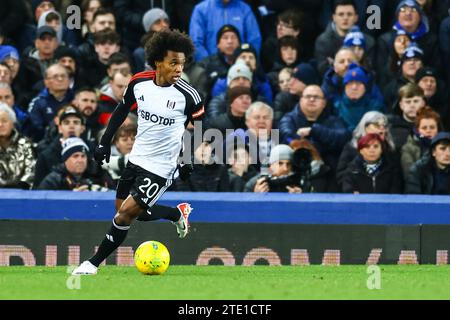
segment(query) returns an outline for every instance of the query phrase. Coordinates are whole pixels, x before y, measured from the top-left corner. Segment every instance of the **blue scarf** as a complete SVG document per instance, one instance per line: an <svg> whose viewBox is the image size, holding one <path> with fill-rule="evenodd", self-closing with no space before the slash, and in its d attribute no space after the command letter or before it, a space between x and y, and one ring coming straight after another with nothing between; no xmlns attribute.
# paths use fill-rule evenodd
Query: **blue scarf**
<svg viewBox="0 0 450 320"><path fill-rule="evenodd" d="M427 24L422 21L420 23L418 27L415 32L411 33L409 33L405 30L403 28L398 21L397 21L393 27L393 29L398 30L403 30L409 37L412 41L415 41L425 35L429 30L429 28Z"/></svg>
<svg viewBox="0 0 450 320"><path fill-rule="evenodd" d="M373 176L378 172L383 162L381 157L380 160L378 162L370 164L363 160L363 166L367 174L372 177Z"/></svg>

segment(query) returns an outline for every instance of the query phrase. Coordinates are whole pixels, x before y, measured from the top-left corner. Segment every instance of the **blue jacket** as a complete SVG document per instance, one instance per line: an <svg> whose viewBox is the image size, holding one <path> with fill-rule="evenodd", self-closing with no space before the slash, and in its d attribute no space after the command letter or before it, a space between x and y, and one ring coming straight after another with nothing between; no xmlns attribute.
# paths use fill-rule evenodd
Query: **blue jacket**
<svg viewBox="0 0 450 320"><path fill-rule="evenodd" d="M65 97L60 101L56 100L54 96L50 94L46 87L41 93L30 102L29 113L29 118L30 122L24 129L24 133L29 136L32 140L36 142L40 141L44 137L45 129L48 125L53 119L57 112L60 107L71 102L74 98L74 93L72 89L69 89L66 93Z"/></svg>
<svg viewBox="0 0 450 320"><path fill-rule="evenodd" d="M306 127L311 127L310 135L306 137L318 150L325 162L334 168L336 167L338 158L346 142L348 142L351 138L351 133L346 127L342 120L330 113L329 110L325 109L314 124L308 121L303 113L300 109L299 104L296 104L292 111L286 114L281 118L279 126L281 143L288 144L294 139L300 139L296 132L299 128Z"/></svg>
<svg viewBox="0 0 450 320"><path fill-rule="evenodd" d="M259 56L262 39L257 21L249 5L240 0L231 0L228 4L224 5L222 0L205 0L195 6L191 18L189 30L189 34L192 39L196 49L194 56L195 61L199 61L217 52L217 32L223 25L228 24L234 25L240 32L241 43L250 43L256 50Z"/></svg>
<svg viewBox="0 0 450 320"><path fill-rule="evenodd" d="M371 98L369 94L366 93L364 96L356 101L351 101L345 93L337 99L334 104L335 112L336 115L345 122L349 131L353 131L358 124L365 113L369 111L378 111L384 113L385 111L383 101Z"/></svg>

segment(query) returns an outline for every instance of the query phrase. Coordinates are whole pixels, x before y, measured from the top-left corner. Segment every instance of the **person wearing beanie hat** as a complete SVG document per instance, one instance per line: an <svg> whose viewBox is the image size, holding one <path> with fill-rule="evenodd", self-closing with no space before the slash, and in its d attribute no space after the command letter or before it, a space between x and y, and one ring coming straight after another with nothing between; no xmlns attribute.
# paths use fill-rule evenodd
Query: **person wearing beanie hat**
<svg viewBox="0 0 450 320"><path fill-rule="evenodd" d="M238 39L239 43L241 42L241 37L238 29L233 25L229 24L225 24L219 29L216 35L216 44L218 44L225 33L230 32L234 33L235 35Z"/></svg>
<svg viewBox="0 0 450 320"><path fill-rule="evenodd" d="M436 72L433 68L429 67L424 67L419 69L416 73L415 79L415 83L424 91L424 94L426 98L430 98L436 94L437 90L438 78Z"/></svg>
<svg viewBox="0 0 450 320"><path fill-rule="evenodd" d="M255 192L259 193L272 192L278 192L301 193L302 191L300 187L299 188L300 181L296 185L280 186L276 186L270 181L276 181L278 178L292 174L293 172L292 164L294 152L290 146L283 144L279 144L272 148L269 157L269 176L261 174L250 179L246 184L244 188L244 192Z"/></svg>
<svg viewBox="0 0 450 320"><path fill-rule="evenodd" d="M144 15L142 19L142 23L145 31L147 34L150 30L153 31L158 32L162 30L162 29L166 29L170 27L170 21L169 17L165 11L159 8L151 8L153 9L147 11Z"/></svg>
<svg viewBox="0 0 450 320"><path fill-rule="evenodd" d="M233 66L230 67L227 74L227 86L230 86L230 83L234 81L242 81L241 78L245 78L248 82L252 83L252 81L253 73L243 60L239 59L238 59Z"/></svg>
<svg viewBox="0 0 450 320"><path fill-rule="evenodd" d="M74 153L79 152L83 153L87 155L89 151L89 149L85 142L80 138L76 137L71 137L67 139L66 139L63 144L61 154L61 158L63 162L64 162L74 154Z"/></svg>
<svg viewBox="0 0 450 320"><path fill-rule="evenodd" d="M406 184L405 193L412 194L450 195L450 132L439 132L431 141L430 152L423 155L422 158L413 165L406 179Z"/></svg>
<svg viewBox="0 0 450 320"><path fill-rule="evenodd" d="M358 63L362 64L365 57L366 46L366 42L364 34L361 32L358 26L354 26L347 34L344 39L343 44L344 47L347 47L352 48L356 56ZM365 60L364 63L368 63Z"/></svg>
<svg viewBox="0 0 450 320"><path fill-rule="evenodd" d="M56 50L54 55L54 59L56 59L58 63L64 66L68 70L71 81L71 88L77 87L78 82L79 82L77 77L78 73L78 56L76 52L73 48L65 46L59 46Z"/></svg>
<svg viewBox="0 0 450 320"><path fill-rule="evenodd" d="M235 86L228 89L227 95L228 105L229 106L226 112L210 118L209 124L211 128L219 129L225 136L227 129L231 129L235 130L240 129L246 129L245 118L245 114L247 110L250 106L252 102L252 93L249 87L241 86Z"/></svg>
<svg viewBox="0 0 450 320"><path fill-rule="evenodd" d="M293 70L292 77L302 82L306 86L316 84L320 84L319 76L318 75L314 68L308 63L300 63L300 64L296 66Z"/></svg>
<svg viewBox="0 0 450 320"><path fill-rule="evenodd" d="M365 113L369 111L375 111L384 112L384 105L383 101L375 98L370 95L368 88L369 79L365 70L356 64L351 64L343 79L344 89L344 93L334 103L335 110L339 116L346 124L349 131L352 131L358 124Z"/></svg>
<svg viewBox="0 0 450 320"><path fill-rule="evenodd" d="M18 50L14 47L9 45L1 45L0 48L0 63L6 63L9 68L11 71L11 76L12 80L14 80L18 74L20 67L20 58Z"/></svg>

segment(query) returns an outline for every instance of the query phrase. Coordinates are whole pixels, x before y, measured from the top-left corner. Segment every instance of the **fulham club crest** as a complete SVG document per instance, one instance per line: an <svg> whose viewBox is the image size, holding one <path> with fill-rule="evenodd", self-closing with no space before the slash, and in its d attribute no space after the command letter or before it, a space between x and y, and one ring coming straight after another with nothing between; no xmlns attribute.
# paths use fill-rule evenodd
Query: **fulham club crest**
<svg viewBox="0 0 450 320"><path fill-rule="evenodd" d="M171 100L167 101L167 108L173 110L175 108L176 102L174 101L169 101Z"/></svg>

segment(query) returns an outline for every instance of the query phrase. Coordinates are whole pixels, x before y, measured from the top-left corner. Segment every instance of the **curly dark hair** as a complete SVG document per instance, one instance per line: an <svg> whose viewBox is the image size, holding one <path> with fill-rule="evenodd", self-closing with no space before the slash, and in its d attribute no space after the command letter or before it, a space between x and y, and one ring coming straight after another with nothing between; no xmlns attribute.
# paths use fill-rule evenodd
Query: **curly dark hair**
<svg viewBox="0 0 450 320"><path fill-rule="evenodd" d="M195 50L192 41L187 34L178 30L171 30L167 29L156 33L149 39L147 41L145 45L145 50L147 63L154 69L156 69L156 61L163 61L165 56L167 55L167 51L182 52L185 54L186 60L190 60L189 59Z"/></svg>

